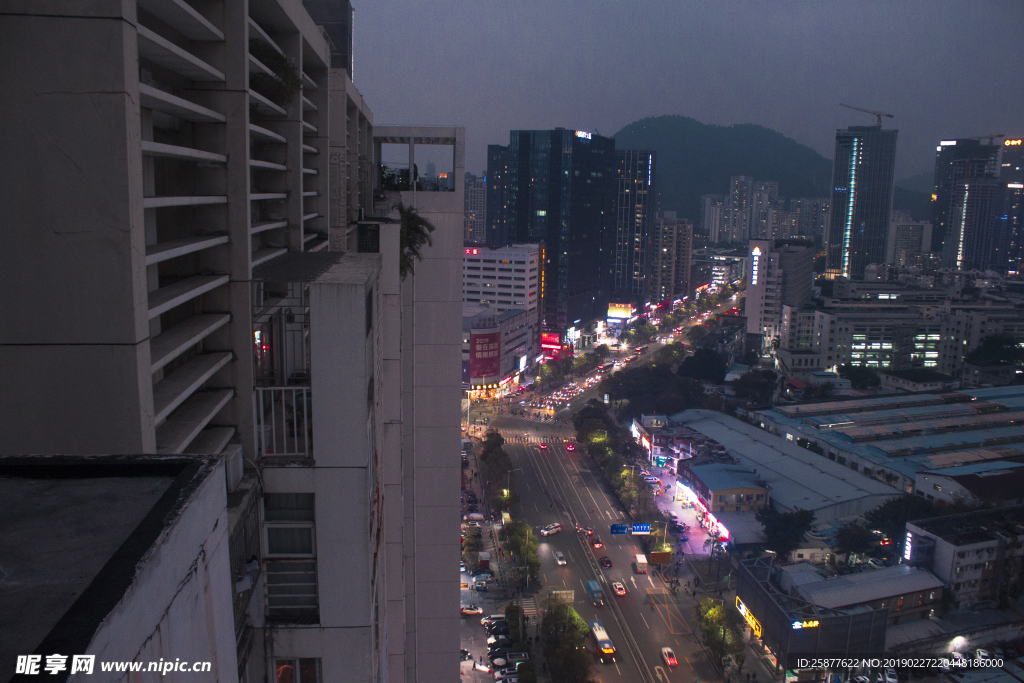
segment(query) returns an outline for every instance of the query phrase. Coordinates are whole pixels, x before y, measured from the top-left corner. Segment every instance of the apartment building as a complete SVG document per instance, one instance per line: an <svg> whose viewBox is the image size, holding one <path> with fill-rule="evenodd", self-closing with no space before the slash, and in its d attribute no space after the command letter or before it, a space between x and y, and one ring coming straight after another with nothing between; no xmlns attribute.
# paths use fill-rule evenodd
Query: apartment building
<svg viewBox="0 0 1024 683"><path fill-rule="evenodd" d="M1020 595L1024 578L1024 506L1014 506L908 522L904 559L909 563L929 570L945 584L957 608L1002 607Z"/></svg>
<svg viewBox="0 0 1024 683"><path fill-rule="evenodd" d="M324 33L298 0L205 3L199 10L177 0L142 0L82 13L69 5L5 5L0 26L0 54L6 63L36 64L36 70L3 69L0 81L16 104L2 113L5 128L47 132L4 139L0 151L12 169L0 182L10 201L10 246L0 258L3 283L25 295L9 299L2 312L20 323L0 331L0 424L4 454L200 454L224 458L227 531L232 601L237 670L218 674L223 681L438 680L456 673L458 586L435 580L457 561L459 400L459 278L463 222L463 129L374 129L372 116L350 79L351 59L338 59ZM389 139L415 145L440 143L451 148L456 183L443 192L379 191L380 131ZM399 280L398 203L414 208L437 228L411 275Z"/></svg>
<svg viewBox="0 0 1024 683"><path fill-rule="evenodd" d="M783 306L799 306L810 299L813 276L814 251L811 242L797 238L796 240L750 240L746 267L747 290L747 335L759 335L763 349L769 349L782 334Z"/></svg>

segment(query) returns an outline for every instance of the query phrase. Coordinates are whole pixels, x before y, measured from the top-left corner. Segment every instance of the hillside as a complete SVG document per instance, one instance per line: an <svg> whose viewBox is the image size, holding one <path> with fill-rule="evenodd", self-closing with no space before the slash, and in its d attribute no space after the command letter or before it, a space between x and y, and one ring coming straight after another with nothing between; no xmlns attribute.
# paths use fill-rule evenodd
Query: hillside
<svg viewBox="0 0 1024 683"><path fill-rule="evenodd" d="M618 148L651 149L657 151L657 168L661 210L676 210L680 216L699 222L701 196L705 194L727 194L730 176L747 175L757 180L778 180L780 194L786 198L807 197L825 197L830 195L832 162L812 149L773 130L754 124L723 126L704 124L685 116L663 116L643 119L628 125L613 136ZM926 194L897 187L894 196L894 208L902 208L921 218L927 218L929 198Z"/></svg>

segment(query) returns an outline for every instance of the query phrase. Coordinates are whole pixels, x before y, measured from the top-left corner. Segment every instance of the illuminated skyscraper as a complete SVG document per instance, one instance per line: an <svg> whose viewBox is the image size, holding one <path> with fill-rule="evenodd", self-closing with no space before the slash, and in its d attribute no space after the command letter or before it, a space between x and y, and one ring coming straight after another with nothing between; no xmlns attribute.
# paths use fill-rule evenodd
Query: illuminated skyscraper
<svg viewBox="0 0 1024 683"><path fill-rule="evenodd" d="M976 139L942 140L937 147L934 176L934 187L932 199L932 223L933 227L931 252L944 252L943 247L950 225L956 186L971 178L994 177L998 174L997 164L1000 145L983 145Z"/></svg>
<svg viewBox="0 0 1024 683"><path fill-rule="evenodd" d="M653 183L655 179L655 152L648 150L617 150L615 242L614 261L612 265L612 296L617 301L640 301L648 294L645 279L648 243L650 238L656 200Z"/></svg>
<svg viewBox="0 0 1024 683"><path fill-rule="evenodd" d="M826 248L828 273L861 280L867 263L884 263L892 204L897 131L874 126L837 129L833 173L833 183L830 224Z"/></svg>

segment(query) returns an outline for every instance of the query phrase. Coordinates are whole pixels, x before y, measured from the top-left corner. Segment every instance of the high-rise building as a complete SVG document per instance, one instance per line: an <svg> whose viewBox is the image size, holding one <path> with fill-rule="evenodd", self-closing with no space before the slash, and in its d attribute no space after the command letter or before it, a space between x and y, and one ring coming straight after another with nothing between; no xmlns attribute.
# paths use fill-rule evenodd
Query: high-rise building
<svg viewBox="0 0 1024 683"><path fill-rule="evenodd" d="M808 236L813 238L817 246L823 246L828 232L830 216L830 198L798 198L790 200L790 210L797 213L798 234L802 236Z"/></svg>
<svg viewBox="0 0 1024 683"><path fill-rule="evenodd" d="M769 230L769 234L772 239L782 239L792 237L799 236L798 228L799 214L794 211L785 211L780 208L772 207L766 211Z"/></svg>
<svg viewBox="0 0 1024 683"><path fill-rule="evenodd" d="M1006 265L1005 245L1001 244L995 230L997 224L995 219L1001 193L1000 180L994 177L977 177L965 179L953 185L950 198L950 209L947 219L942 255L943 267L961 270L1002 268ZM965 164L970 165L970 161L965 160Z"/></svg>
<svg viewBox="0 0 1024 683"><path fill-rule="evenodd" d="M763 349L768 350L781 333L783 306L799 307L810 299L814 275L813 265L815 254L813 243L806 238L780 240L750 240L749 245L747 272L747 301L746 306L747 334L760 336Z"/></svg>
<svg viewBox="0 0 1024 683"><path fill-rule="evenodd" d="M353 77L354 56L353 51L353 9L349 0L302 0L303 6L315 23L323 27L329 39L330 51L330 68L343 69L351 81Z"/></svg>
<svg viewBox="0 0 1024 683"><path fill-rule="evenodd" d="M755 181L753 185L753 198L751 204L750 239L772 239L772 211L784 209L784 204L780 204L777 181Z"/></svg>
<svg viewBox="0 0 1024 683"><path fill-rule="evenodd" d="M651 302L670 302L692 293L689 283L690 266L692 257L693 225L691 221L677 218L676 212L665 211L655 220L649 244L649 298Z"/></svg>
<svg viewBox="0 0 1024 683"><path fill-rule="evenodd" d="M495 145L488 145L488 157L486 178L487 186L485 201L485 229L487 247L498 248L510 245L508 229L509 153L509 146Z"/></svg>
<svg viewBox="0 0 1024 683"><path fill-rule="evenodd" d="M471 246L464 247L463 264L463 301L465 305L497 311L526 310L529 314L529 324L533 334L534 344L539 343L540 335L539 314L542 309L543 291L542 274L544 249L538 244L524 244L494 249Z"/></svg>
<svg viewBox="0 0 1024 683"><path fill-rule="evenodd" d="M648 243L654 217L656 197L654 183L656 179L655 152L650 150L616 150L616 204L614 261L612 267L611 296L617 301L631 301L642 303L647 294L647 286L645 280Z"/></svg>
<svg viewBox="0 0 1024 683"><path fill-rule="evenodd" d="M464 202L465 208L464 241L470 244L483 244L486 240L485 228L486 222L486 205L487 185L486 178L479 177L467 172L465 176L465 193Z"/></svg>
<svg viewBox="0 0 1024 683"><path fill-rule="evenodd" d="M605 317L608 300L607 291L613 263L616 160L613 139L583 131L557 129L541 131L511 131L509 153L507 229L511 244L541 243L545 244L544 297L541 315L543 331L562 334L576 323Z"/></svg>
<svg viewBox="0 0 1024 683"><path fill-rule="evenodd" d="M1010 269L1019 272L1024 268L1024 140L1017 138L1004 139L1000 173L1000 179L1002 186L1002 198L1001 207L997 214L997 234L1002 235L1006 243L1007 264Z"/></svg>
<svg viewBox="0 0 1024 683"><path fill-rule="evenodd" d="M874 126L861 126L837 130L833 174L830 227L827 243L827 273L861 279L866 264L884 262L892 206L897 131Z"/></svg>
<svg viewBox="0 0 1024 683"><path fill-rule="evenodd" d="M941 141L937 148L934 175L934 187L932 199L932 223L933 227L931 251L942 253L947 234L952 232L952 225L957 218L953 209L954 196L957 192L957 186L962 186L964 181L976 178L995 177L999 174L998 159L1000 146L992 144L984 145L977 139L954 139Z"/></svg>
<svg viewBox="0 0 1024 683"><path fill-rule="evenodd" d="M191 633L207 639L218 606L231 604L227 652L217 651L219 681L433 681L453 678L458 668L458 591L452 571L458 560L459 386L464 129L378 128L344 67L333 67L332 44L297 0L240 3L212 0L198 12L182 2L139 0L75 15L6 7L0 11L0 57L4 64L35 63L37 70L0 69L0 83L14 104L0 111L3 129L45 129L45 133L0 141L4 162L26 172L0 175L12 227L0 259L0 282L21 293L3 309L19 323L0 327L0 454L115 454L220 456L221 496L202 495L201 530L168 546L176 550L209 537L221 546L190 546L201 566L150 556L163 588L178 586L196 601L167 628L159 613L131 619L132 638L152 649ZM453 149L454 191L382 191L375 170L381 139L410 145L443 144ZM411 275L401 280L397 202L412 206L437 227ZM295 89L276 86L272 69L294 69ZM197 588L226 558L229 568ZM345 18L349 3L330 4ZM185 490L180 504L197 501Z"/></svg>
<svg viewBox="0 0 1024 683"><path fill-rule="evenodd" d="M932 242L932 226L929 222L913 220L909 212L894 210L891 218L885 263L901 266L908 265L915 260L916 255L929 252Z"/></svg>
<svg viewBox="0 0 1024 683"><path fill-rule="evenodd" d="M706 238L711 243L718 243L724 241L728 241L727 236L728 231L725 216L725 203L723 195L710 195L702 195L701 205L700 234Z"/></svg>
<svg viewBox="0 0 1024 683"><path fill-rule="evenodd" d="M725 221L728 226L728 239L719 241L744 242L750 239L752 213L754 198L754 179L743 175L730 178L730 191L726 201L725 212Z"/></svg>

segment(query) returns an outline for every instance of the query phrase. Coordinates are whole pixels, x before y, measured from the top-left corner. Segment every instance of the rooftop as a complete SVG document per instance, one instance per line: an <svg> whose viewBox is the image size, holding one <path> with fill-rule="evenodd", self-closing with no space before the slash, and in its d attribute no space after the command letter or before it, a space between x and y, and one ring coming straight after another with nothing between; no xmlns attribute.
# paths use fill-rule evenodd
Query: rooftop
<svg viewBox="0 0 1024 683"><path fill-rule="evenodd" d="M753 469L759 477L767 483L774 503L789 510L804 509L815 511L819 522L863 513L880 505L890 498L901 494L890 486L814 453L792 442L717 411L693 409L671 416L674 422L690 427L716 440L727 448L729 452L742 466Z"/></svg>
<svg viewBox="0 0 1024 683"><path fill-rule="evenodd" d="M910 567L905 564L807 583L798 587L798 592L806 599L817 605L833 609L852 606L884 599L889 597L943 587L943 582L928 571Z"/></svg>
<svg viewBox="0 0 1024 683"><path fill-rule="evenodd" d="M739 488L765 488L765 482L759 478L754 471L740 466L717 463L696 465L689 468L711 491Z"/></svg>
<svg viewBox="0 0 1024 683"><path fill-rule="evenodd" d="M1024 504L1016 506L985 510L913 521L908 523L955 546L982 543L996 538L1001 534L1017 537L1024 536Z"/></svg>
<svg viewBox="0 0 1024 683"><path fill-rule="evenodd" d="M905 380L913 382L945 382L954 380L951 376L926 368L912 368L903 370L885 370L880 372L880 374L885 374Z"/></svg>
<svg viewBox="0 0 1024 683"><path fill-rule="evenodd" d="M7 590L0 591L0 615L17 615L17 619L0 619L0 681L12 677L16 655L37 652L84 653L99 625L131 586L137 568L187 504L190 496L216 465L217 460L185 456L30 456L0 458L0 555L3 559L3 581Z"/></svg>

